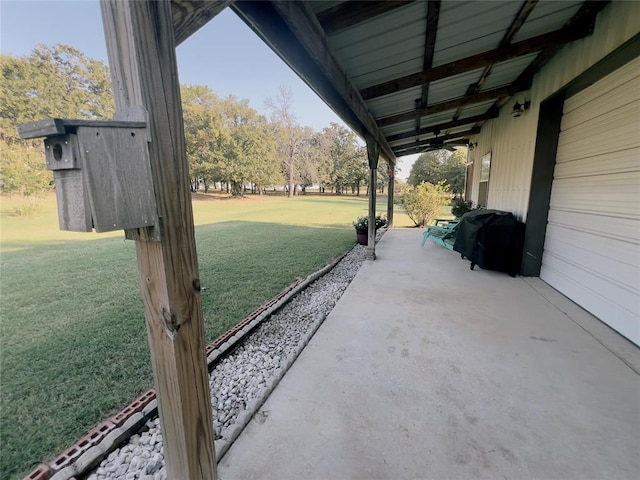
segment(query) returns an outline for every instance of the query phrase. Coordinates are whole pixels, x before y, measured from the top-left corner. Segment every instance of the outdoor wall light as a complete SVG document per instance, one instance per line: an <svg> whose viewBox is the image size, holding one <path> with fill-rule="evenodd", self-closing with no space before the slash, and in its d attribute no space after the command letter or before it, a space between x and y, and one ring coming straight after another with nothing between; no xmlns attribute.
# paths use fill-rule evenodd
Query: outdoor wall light
<svg viewBox="0 0 640 480"><path fill-rule="evenodd" d="M511 113L512 117L516 118L519 117L525 113L525 111L529 109L530 105L531 102L523 99L521 103L518 99L517 99L514 105Z"/></svg>

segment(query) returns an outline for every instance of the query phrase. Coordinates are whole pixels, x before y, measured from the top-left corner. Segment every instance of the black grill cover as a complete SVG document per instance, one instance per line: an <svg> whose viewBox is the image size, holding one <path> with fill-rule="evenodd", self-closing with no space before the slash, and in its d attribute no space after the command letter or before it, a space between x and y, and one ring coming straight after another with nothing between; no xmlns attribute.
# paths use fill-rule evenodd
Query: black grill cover
<svg viewBox="0 0 640 480"><path fill-rule="evenodd" d="M496 210L476 210L467 213L461 217L456 239L453 249L471 261L472 266L477 265L482 268L504 272L514 276L520 272L524 238L524 224L516 219L512 213Z"/></svg>

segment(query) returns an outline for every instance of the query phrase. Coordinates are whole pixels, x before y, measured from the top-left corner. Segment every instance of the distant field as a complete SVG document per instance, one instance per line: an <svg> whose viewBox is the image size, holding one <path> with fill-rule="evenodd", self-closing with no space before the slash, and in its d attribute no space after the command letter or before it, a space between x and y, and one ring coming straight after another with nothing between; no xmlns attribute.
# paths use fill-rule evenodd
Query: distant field
<svg viewBox="0 0 640 480"><path fill-rule="evenodd" d="M59 232L54 195L43 200L41 210L35 215L19 217L12 214L15 200L2 198L0 208L1 299L0 348L1 401L0 430L0 479L20 478L37 464L58 454L103 419L112 415L153 385L141 299L138 287L134 243L123 239L122 232L107 234ZM299 277L304 277L346 251L354 244L355 235L351 222L368 211L366 197L308 195L290 199L278 196L223 199L199 194L193 201L207 343L211 341ZM396 213L396 226L412 224L404 214ZM380 197L378 210L386 214L386 197Z"/></svg>

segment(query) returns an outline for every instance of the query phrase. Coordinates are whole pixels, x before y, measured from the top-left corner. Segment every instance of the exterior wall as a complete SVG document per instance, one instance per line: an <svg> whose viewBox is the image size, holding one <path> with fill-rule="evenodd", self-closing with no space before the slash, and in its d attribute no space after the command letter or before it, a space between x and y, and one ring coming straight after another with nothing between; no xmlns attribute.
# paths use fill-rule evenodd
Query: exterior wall
<svg viewBox="0 0 640 480"><path fill-rule="evenodd" d="M525 220L527 213L540 103L625 42L640 32L640 4L633 2L615 1L604 9L598 16L593 34L581 40L573 42L564 47L535 77L531 88L526 94L526 99L531 101L530 109L517 119L511 116L511 110L518 95L511 98L503 107L498 118L485 122L481 133L471 140L478 144L471 154L471 159L476 166L483 155L492 151L490 179L489 183L488 208L492 208L511 211L521 220ZM474 168L470 199L477 203L480 168Z"/></svg>

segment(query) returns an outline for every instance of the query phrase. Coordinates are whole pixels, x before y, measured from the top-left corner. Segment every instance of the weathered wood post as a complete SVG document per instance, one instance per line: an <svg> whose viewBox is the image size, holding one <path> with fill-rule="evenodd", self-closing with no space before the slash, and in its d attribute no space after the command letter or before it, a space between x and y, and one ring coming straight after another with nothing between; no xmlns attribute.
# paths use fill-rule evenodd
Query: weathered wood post
<svg viewBox="0 0 640 480"><path fill-rule="evenodd" d="M387 170L388 176L388 185L387 192L388 196L387 209L387 224L388 228L393 228L394 202L394 196L395 174L395 165L389 161Z"/></svg>
<svg viewBox="0 0 640 480"><path fill-rule="evenodd" d="M378 143L371 137L367 136L366 138L368 161L370 170L369 183L369 209L368 232L368 243L366 251L365 258L369 260L376 260L375 247L375 240L376 232L375 228L376 206L377 169L380 150Z"/></svg>
<svg viewBox="0 0 640 480"><path fill-rule="evenodd" d="M116 104L116 120L124 120L148 111L149 152L153 183L160 222L156 228L127 230L127 238L135 239L140 282L142 293L164 445L164 453L168 479L216 479L213 427L204 344L204 329L189 180L184 138L180 91L177 71L171 3L166 1L101 0L101 7Z"/></svg>

